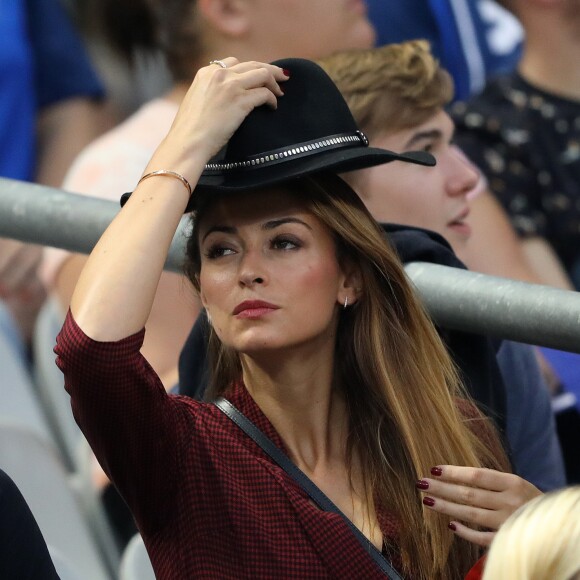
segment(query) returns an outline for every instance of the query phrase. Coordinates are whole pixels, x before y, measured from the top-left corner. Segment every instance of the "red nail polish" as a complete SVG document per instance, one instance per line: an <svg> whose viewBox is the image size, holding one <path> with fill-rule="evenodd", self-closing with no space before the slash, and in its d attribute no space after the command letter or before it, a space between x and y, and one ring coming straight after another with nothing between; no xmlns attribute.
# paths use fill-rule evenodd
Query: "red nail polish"
<svg viewBox="0 0 580 580"><path fill-rule="evenodd" d="M429 484L427 481L423 480L418 480L415 485L417 489L422 490L428 490L429 488Z"/></svg>
<svg viewBox="0 0 580 580"><path fill-rule="evenodd" d="M441 476L442 474L442 469L438 467L432 467L430 471L433 476Z"/></svg>
<svg viewBox="0 0 580 580"><path fill-rule="evenodd" d="M290 71L287 69L283 69L283 73L288 77L290 77Z"/></svg>
<svg viewBox="0 0 580 580"><path fill-rule="evenodd" d="M455 524L451 522L451 523L448 524L448 528L453 531L455 532L457 529Z"/></svg>
<svg viewBox="0 0 580 580"><path fill-rule="evenodd" d="M429 507L433 507L435 504L435 500L432 498L428 497L424 497L422 501L423 501L423 504Z"/></svg>

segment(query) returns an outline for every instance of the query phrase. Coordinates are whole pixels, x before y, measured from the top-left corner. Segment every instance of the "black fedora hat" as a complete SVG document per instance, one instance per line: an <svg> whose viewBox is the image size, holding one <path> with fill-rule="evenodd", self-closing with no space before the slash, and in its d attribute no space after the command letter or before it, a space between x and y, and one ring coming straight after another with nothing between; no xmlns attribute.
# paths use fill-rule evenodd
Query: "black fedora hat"
<svg viewBox="0 0 580 580"><path fill-rule="evenodd" d="M209 161L196 186L186 211L192 211L200 194L238 192L254 189L321 172L340 173L364 168L397 160L430 166L436 165L434 157L425 151L399 153L368 146L368 139L358 128L342 95L332 80L322 68L310 60L289 58L272 63L291 72L289 80L283 83L284 96L278 99L278 108L274 110L267 106L261 106L251 112L221 151ZM130 194L125 194L121 202L122 206Z"/></svg>

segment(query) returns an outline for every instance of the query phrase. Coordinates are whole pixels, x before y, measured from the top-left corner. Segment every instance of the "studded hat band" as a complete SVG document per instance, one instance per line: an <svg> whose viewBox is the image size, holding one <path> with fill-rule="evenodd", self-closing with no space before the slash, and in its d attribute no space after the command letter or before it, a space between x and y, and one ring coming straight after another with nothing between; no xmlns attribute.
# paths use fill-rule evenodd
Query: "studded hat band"
<svg viewBox="0 0 580 580"><path fill-rule="evenodd" d="M361 131L357 131L353 133L346 133L333 135L325 138L296 144L288 147L261 153L257 155L249 157L244 160L218 162L206 164L204 173L252 169L262 167L309 156L322 151L354 146L357 145L368 146L369 141L365 134Z"/></svg>

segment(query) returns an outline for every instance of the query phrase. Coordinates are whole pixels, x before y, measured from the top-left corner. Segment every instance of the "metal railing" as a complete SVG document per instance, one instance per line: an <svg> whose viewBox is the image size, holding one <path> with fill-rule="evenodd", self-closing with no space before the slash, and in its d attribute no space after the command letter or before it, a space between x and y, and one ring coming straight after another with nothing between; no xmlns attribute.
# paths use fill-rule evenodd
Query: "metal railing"
<svg viewBox="0 0 580 580"><path fill-rule="evenodd" d="M442 326L454 329L469 331L580 353L580 293L520 282L427 263L411 263L406 265L406 270L434 319ZM8 237L27 242L57 247L83 253L89 252L120 208L117 203L70 193L33 184L0 178L0 237ZM180 271L183 258L186 238L187 219L183 219L174 238L165 269Z"/></svg>

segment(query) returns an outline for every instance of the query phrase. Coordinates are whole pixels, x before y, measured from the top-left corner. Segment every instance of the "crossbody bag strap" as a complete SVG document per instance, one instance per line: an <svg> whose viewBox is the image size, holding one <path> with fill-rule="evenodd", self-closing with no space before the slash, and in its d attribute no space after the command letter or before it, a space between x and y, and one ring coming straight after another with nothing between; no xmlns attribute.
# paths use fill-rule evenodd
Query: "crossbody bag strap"
<svg viewBox="0 0 580 580"><path fill-rule="evenodd" d="M340 515L344 520L364 549L368 552L375 562L390 580L403 580L399 574L382 554L322 491L249 419L226 399L221 396L213 403L273 459L309 496L322 510Z"/></svg>

